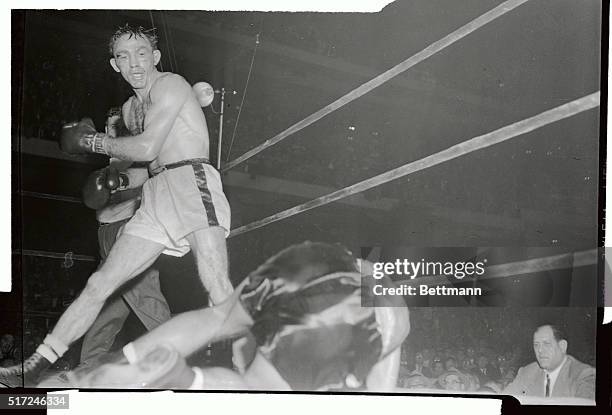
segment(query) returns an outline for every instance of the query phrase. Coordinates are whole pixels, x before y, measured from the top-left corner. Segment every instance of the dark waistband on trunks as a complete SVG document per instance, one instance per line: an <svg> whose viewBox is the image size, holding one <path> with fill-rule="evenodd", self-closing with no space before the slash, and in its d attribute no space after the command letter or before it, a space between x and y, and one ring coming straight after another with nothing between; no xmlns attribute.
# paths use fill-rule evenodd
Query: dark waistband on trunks
<svg viewBox="0 0 612 415"><path fill-rule="evenodd" d="M212 166L211 162L206 158L195 158L193 159L188 159L176 162L158 166L153 170L149 164L148 170L150 177L156 176L164 171L188 165L208 164Z"/></svg>

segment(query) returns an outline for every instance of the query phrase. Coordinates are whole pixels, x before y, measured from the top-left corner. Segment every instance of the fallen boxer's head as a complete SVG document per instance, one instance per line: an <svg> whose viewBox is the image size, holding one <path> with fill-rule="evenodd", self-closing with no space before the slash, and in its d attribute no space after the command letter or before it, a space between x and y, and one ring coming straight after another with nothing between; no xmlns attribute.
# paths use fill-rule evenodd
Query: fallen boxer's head
<svg viewBox="0 0 612 415"><path fill-rule="evenodd" d="M270 258L249 275L250 279L255 279L264 277L272 280L280 279L287 284L298 288L314 278L337 272L358 272L357 261L347 249L338 244L334 244L306 241L306 242L288 247Z"/></svg>

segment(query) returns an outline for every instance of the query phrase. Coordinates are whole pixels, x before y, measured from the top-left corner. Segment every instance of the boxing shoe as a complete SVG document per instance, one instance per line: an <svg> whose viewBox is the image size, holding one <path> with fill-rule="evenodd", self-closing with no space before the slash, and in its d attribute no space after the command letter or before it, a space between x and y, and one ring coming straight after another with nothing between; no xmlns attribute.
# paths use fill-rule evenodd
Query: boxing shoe
<svg viewBox="0 0 612 415"><path fill-rule="evenodd" d="M42 373L51 366L51 362L37 352L36 352L24 361L22 365L16 365L6 368L0 368L0 383L1 383L8 387L29 387L36 386Z"/></svg>

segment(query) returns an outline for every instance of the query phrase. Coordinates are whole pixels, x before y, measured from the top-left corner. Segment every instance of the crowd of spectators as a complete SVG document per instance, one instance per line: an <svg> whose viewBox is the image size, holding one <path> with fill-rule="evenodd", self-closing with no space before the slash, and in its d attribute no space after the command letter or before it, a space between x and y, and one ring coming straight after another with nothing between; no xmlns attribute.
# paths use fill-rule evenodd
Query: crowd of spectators
<svg viewBox="0 0 612 415"><path fill-rule="evenodd" d="M428 347L417 350L413 350L406 344L402 350L402 359L398 386L410 389L422 388L461 391L466 392L499 393L513 380L522 362L521 350L517 348L509 350L495 350L487 346L471 345L463 347L448 346L444 347Z"/></svg>
<svg viewBox="0 0 612 415"><path fill-rule="evenodd" d="M0 367L8 367L17 364L20 360L20 348L17 343L15 336L11 334L5 333L0 336Z"/></svg>

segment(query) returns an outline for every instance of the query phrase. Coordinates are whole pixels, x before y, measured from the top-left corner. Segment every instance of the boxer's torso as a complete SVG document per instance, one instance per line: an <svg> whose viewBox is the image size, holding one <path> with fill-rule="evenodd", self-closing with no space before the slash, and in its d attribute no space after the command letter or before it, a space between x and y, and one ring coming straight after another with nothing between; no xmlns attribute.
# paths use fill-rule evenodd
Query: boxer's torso
<svg viewBox="0 0 612 415"><path fill-rule="evenodd" d="M178 114L169 133L166 138L156 159L151 162L151 168L188 159L201 158L209 158L209 138L205 116L193 92L187 97ZM140 134L146 130L147 125L151 120L147 120L147 113L152 104L151 91L142 99L135 95L129 98L123 106L123 112L125 116L125 122L132 135ZM154 90L160 78L173 75L169 73L161 73L150 89Z"/></svg>

